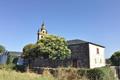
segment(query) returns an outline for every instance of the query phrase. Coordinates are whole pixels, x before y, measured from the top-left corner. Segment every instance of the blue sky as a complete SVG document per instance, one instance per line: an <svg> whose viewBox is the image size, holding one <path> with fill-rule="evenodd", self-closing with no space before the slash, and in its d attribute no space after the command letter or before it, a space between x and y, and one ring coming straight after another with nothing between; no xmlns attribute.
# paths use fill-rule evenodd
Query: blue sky
<svg viewBox="0 0 120 80"><path fill-rule="evenodd" d="M119 43L120 39L119 35L120 31L120 0L0 0L0 44L4 45L5 46L7 50L18 51L22 51L22 49L26 44L31 43L35 43L37 39L37 31L43 21L44 21L47 29L50 34L53 34L64 37L68 40L73 39L80 39L100 44L107 47L106 48L105 55L107 57L111 57L112 53L118 50L120 50L120 45Z"/></svg>

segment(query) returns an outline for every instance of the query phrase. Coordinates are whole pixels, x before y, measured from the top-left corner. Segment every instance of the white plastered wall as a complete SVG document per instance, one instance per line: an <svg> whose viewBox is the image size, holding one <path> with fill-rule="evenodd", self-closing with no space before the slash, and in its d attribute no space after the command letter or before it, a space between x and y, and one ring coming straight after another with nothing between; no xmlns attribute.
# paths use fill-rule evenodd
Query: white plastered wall
<svg viewBox="0 0 120 80"><path fill-rule="evenodd" d="M90 68L94 68L101 67L105 66L105 59L104 54L105 48L95 45L91 44L89 44L89 56ZM97 47L99 50L99 55L97 52Z"/></svg>

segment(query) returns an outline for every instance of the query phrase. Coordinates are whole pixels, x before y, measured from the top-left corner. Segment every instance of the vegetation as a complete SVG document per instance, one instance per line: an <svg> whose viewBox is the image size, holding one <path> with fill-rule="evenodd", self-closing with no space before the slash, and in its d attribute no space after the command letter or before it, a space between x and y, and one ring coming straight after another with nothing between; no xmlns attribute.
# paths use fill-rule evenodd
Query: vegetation
<svg viewBox="0 0 120 80"><path fill-rule="evenodd" d="M5 51L5 47L1 45L0 46L0 53L4 52Z"/></svg>
<svg viewBox="0 0 120 80"><path fill-rule="evenodd" d="M112 65L116 66L120 66L120 51L115 52L113 55L112 55L110 59L112 63Z"/></svg>
<svg viewBox="0 0 120 80"><path fill-rule="evenodd" d="M25 58L34 57L37 55L34 53L35 51L34 47L35 49L35 45L33 44L29 44L27 45L23 48L23 54Z"/></svg>
<svg viewBox="0 0 120 80"><path fill-rule="evenodd" d="M0 70L0 80L116 80L114 76L114 74L112 70L108 67L104 67L102 68L90 69L86 69L70 68L54 68L56 69L50 68L52 69L48 68L44 68L43 72L42 74L28 73L22 73L14 71L8 70L7 71L3 69L4 70Z"/></svg>
<svg viewBox="0 0 120 80"><path fill-rule="evenodd" d="M14 71L15 67L17 68L17 66L15 64L17 63L18 57L13 55L8 55L7 64L0 65L0 80L116 80L114 76L115 75L113 71L112 71L110 67L105 67L92 69L88 69L70 68L43 68L42 72L43 73L39 75L34 73L23 73ZM30 44L26 45L23 49L23 56L26 58L31 59L31 58L33 59L40 56L41 57L45 58L49 58L53 60L59 59L62 60L69 57L71 55L71 51L68 49L67 44L64 38L59 37L57 36L49 35L40 40L36 43L34 44ZM113 65L118 66L119 66L120 58L120 51L117 51L112 55L110 59ZM0 53L5 51L5 48L2 46L0 46ZM25 67L23 66L18 66L18 68L22 69Z"/></svg>
<svg viewBox="0 0 120 80"><path fill-rule="evenodd" d="M55 80L52 76L40 75L33 73L22 73L14 71L9 70L9 71L4 70L0 70L0 80Z"/></svg>
<svg viewBox="0 0 120 80"><path fill-rule="evenodd" d="M104 68L99 68L91 69L87 70L87 77L91 80L116 80L114 76L115 75L113 71L112 72L111 68L107 67L102 67Z"/></svg>
<svg viewBox="0 0 120 80"><path fill-rule="evenodd" d="M70 56L71 55L71 51L68 49L67 44L67 43L64 38L59 37L57 36L49 35L47 36L46 36L38 41L36 44L30 44L26 45L23 49L23 53L24 57L29 58L27 57L32 58L34 58L40 56L44 58L54 59L52 60L58 59L62 60Z"/></svg>
<svg viewBox="0 0 120 80"><path fill-rule="evenodd" d="M10 53L6 55L5 53L6 57L7 55L7 60L4 60L7 62L3 64L0 64L0 69L11 70L15 70L16 69L16 65L18 60L18 56L14 54Z"/></svg>
<svg viewBox="0 0 120 80"><path fill-rule="evenodd" d="M111 68L107 67L102 67L102 68L88 69L73 68L45 68L44 71L45 72L52 74L56 80L116 80L114 76L114 73Z"/></svg>

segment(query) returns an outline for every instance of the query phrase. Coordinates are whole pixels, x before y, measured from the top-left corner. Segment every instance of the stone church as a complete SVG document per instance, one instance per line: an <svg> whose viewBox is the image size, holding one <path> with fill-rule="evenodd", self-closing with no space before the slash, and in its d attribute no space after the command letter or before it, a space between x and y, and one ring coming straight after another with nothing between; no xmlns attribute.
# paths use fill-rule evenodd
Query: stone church
<svg viewBox="0 0 120 80"><path fill-rule="evenodd" d="M105 66L105 59L104 55L105 47L101 45L94 43L90 42L77 39L73 39L75 40L68 40L67 43L68 43L68 47L71 51L72 52L71 57L70 59L66 59L62 62L59 60L54 61L42 59L42 60L39 58L34 61L32 65L35 67L57 67L61 65L62 63L65 66L70 66L78 68L94 68L101 67ZM44 38L44 36L48 34L46 29L44 23L40 26L42 27L38 30L37 37L38 35L37 40L41 40L39 39Z"/></svg>

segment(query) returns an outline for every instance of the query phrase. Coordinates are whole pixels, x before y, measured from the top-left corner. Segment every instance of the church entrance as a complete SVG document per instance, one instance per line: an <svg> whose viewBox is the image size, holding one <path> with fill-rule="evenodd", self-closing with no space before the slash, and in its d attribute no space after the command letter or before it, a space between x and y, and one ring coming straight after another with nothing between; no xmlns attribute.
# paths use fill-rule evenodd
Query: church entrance
<svg viewBox="0 0 120 80"><path fill-rule="evenodd" d="M73 59L73 61L72 64L73 62L72 66L77 68L77 59Z"/></svg>

